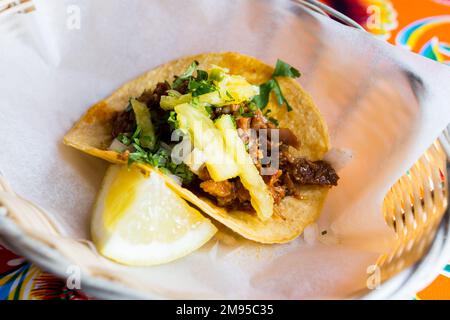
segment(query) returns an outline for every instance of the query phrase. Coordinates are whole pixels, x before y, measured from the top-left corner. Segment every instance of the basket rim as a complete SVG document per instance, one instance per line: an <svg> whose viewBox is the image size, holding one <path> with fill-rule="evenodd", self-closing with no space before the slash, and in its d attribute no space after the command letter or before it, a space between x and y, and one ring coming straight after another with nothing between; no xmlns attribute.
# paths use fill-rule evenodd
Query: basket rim
<svg viewBox="0 0 450 320"><path fill-rule="evenodd" d="M361 295L357 295L347 298L364 299L404 299L410 297L430 283L448 262L450 258L450 208L448 208L442 219L440 226L431 246L419 261L390 279L382 283L379 289L369 292L364 291ZM55 249L36 239L29 237L10 217L0 215L0 242L20 255L26 256L31 261L39 267L52 273L64 279L67 275L64 271L72 264L68 259ZM82 272L82 290L89 295L99 298L110 299L163 299L164 297L141 292L135 289L131 289L122 284ZM290 0L296 4L300 5L305 9L319 14L323 14L304 5L305 1L313 6L318 1L312 0ZM450 158L450 148L445 148L450 143L443 137L441 141ZM338 20L343 21L342 16L356 24L353 20L338 12L339 16ZM322 3L321 11L325 6L332 10L324 12L329 14L335 10ZM346 24L352 27L357 27L352 24ZM358 29L363 29L360 25Z"/></svg>
<svg viewBox="0 0 450 320"><path fill-rule="evenodd" d="M431 245L419 261L388 280L382 283L380 287L358 298L364 300L376 300L389 298L394 300L401 299L412 299L414 294L425 288L439 275L450 259L450 206L445 213Z"/></svg>
<svg viewBox="0 0 450 320"><path fill-rule="evenodd" d="M361 295L355 294L346 298L349 299L373 300L382 299L413 299L411 292L416 293L431 283L446 264L450 258L450 207L444 216L432 245L420 261L401 272L397 275L381 284L379 288L370 292L364 291ZM68 275L63 271L73 264L64 256L54 248L50 247L40 240L27 236L23 230L8 216L0 216L0 242L18 254L26 257L39 267L63 279ZM164 297L146 292L141 292L136 289L131 289L123 284L91 275L81 270L82 278L82 290L89 296L102 299L136 299L140 300L147 299L165 299Z"/></svg>
<svg viewBox="0 0 450 320"><path fill-rule="evenodd" d="M0 243L5 245L9 249L21 256L25 256L30 261L42 269L64 280L68 275L63 271L73 264L70 260L54 248L50 247L41 240L31 237L23 230L9 217L0 215ZM108 280L93 276L81 270L81 290L89 296L102 299L115 299L119 300L126 299L164 299L162 297L155 295L141 293L135 289L131 289L124 285Z"/></svg>

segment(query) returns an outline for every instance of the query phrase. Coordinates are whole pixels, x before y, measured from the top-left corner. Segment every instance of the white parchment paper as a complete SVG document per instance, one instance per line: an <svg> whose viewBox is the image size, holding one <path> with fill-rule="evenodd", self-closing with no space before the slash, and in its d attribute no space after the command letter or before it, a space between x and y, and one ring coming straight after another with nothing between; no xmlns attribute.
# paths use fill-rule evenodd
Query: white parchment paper
<svg viewBox="0 0 450 320"><path fill-rule="evenodd" d="M319 230L329 230L333 241L308 243L301 237L287 245L264 246L221 233L200 250L171 264L149 268L128 268L104 261L94 263L103 263L130 286L145 292L173 298L330 298L347 296L366 288L367 268L392 245L393 235L384 222L381 212L382 200L388 189L420 156L450 121L450 73L448 68L377 40L365 33L342 26L326 18L305 11L291 1L247 0L193 1L37 0L35 13L16 17L22 32L16 37L0 37L0 141L3 149L0 155L0 170L18 193L46 209L52 219L59 223L67 236L76 239L89 239L90 210L107 164L62 145L62 137L90 106L108 95L122 84L162 63L185 55L216 51L235 51L252 55L270 64L280 58L299 68L303 74L300 82L311 94L327 121L334 147L350 149L354 155L352 162L342 171L339 187L332 190L319 223ZM88 269L93 266L73 252L65 252Z"/></svg>

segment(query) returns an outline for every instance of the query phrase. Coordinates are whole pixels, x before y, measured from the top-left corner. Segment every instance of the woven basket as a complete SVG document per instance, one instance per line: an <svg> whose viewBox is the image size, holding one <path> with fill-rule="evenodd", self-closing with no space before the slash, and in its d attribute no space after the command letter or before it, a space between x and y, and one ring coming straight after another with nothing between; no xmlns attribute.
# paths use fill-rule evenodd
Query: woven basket
<svg viewBox="0 0 450 320"><path fill-rule="evenodd" d="M446 166L447 156L440 142L436 141L421 158L391 189L383 201L383 212L386 222L396 232L396 245L392 252L388 252L379 258L377 264L381 268L383 280L389 278L400 271L418 261L428 249L434 238L448 204L447 170Z"/></svg>
<svg viewBox="0 0 450 320"><path fill-rule="evenodd" d="M387 280L424 258L433 242L441 224L442 219L447 210L448 202L447 156L450 149L450 136L447 131L440 141L438 140L431 146L414 166L393 186L384 199L383 212L386 222L396 233L396 244L391 252L387 252L380 256L376 263L376 267L380 269L381 280ZM331 17L347 25L357 28L362 29L357 23L342 14L319 2L312 0L297 0L295 2L309 9ZM17 197L17 201L22 206L23 212L32 211L43 217L42 221L47 220L43 211L32 204L18 197L0 175L0 191L9 192L13 197ZM34 10L31 0L21 0L1 8L0 12L15 9L14 12L26 13ZM52 225L35 225L36 229L40 227L46 230L56 230ZM0 216L6 212L0 205ZM450 230L445 230L444 241L447 234ZM382 297L387 298L386 294Z"/></svg>

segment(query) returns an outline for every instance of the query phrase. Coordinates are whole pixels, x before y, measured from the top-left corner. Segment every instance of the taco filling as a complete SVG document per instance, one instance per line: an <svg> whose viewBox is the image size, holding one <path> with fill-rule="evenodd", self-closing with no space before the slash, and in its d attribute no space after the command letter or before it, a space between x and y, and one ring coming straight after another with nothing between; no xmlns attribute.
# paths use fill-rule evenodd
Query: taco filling
<svg viewBox="0 0 450 320"><path fill-rule="evenodd" d="M287 108L289 113L291 107L285 98L276 77L297 78L300 74L296 69L279 60L272 77L266 82L258 86L250 84L244 77L230 74L226 68L214 66L207 70L200 70L198 61L193 61L183 73L144 91L140 96L130 99L125 109L116 113L112 121L111 132L112 142L108 150L120 152L120 158L130 164L136 162L148 164L169 175L185 188L209 200L216 205L231 211L236 210L256 214L261 221L271 218L275 207L286 197L302 198L300 186L336 186L339 178L332 166L323 160L315 161L297 155L292 151L300 149L303 141L289 128L280 126L279 121L267 106L271 93L275 96L279 108Z"/></svg>

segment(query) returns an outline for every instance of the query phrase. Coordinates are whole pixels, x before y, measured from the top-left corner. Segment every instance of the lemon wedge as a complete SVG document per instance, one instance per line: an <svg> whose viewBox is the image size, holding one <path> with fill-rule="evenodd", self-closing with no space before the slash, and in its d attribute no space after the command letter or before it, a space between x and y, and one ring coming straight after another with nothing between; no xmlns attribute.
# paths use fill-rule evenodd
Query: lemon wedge
<svg viewBox="0 0 450 320"><path fill-rule="evenodd" d="M95 245L101 254L110 259L123 264L137 266L150 266L169 262L182 257L196 250L213 237L217 230L213 224L198 211L190 206L167 186L158 173L153 173L146 177L138 168L119 165L113 165L108 168L94 208L91 231Z"/></svg>

